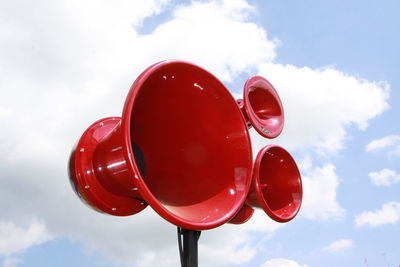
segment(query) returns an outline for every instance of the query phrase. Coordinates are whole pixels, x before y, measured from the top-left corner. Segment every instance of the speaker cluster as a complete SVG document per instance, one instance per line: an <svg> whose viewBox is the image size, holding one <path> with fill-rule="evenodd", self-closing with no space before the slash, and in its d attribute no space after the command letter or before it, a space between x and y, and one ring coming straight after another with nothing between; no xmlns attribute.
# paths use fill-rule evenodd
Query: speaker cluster
<svg viewBox="0 0 400 267"><path fill-rule="evenodd" d="M248 79L244 86L243 99L235 100L225 86L213 75L199 66L180 60L167 60L149 66L135 81L129 91L121 117L109 117L96 121L82 135L71 154L69 164L69 176L73 188L82 201L97 211L117 216L126 216L138 213L149 205L162 217L176 226L193 230L204 230L214 228L226 223L242 224L252 216L255 207L262 208L268 216L279 222L286 222L294 218L300 209L302 198L301 177L295 161L284 148L274 145L263 147L253 162L249 128L253 127L262 137L275 138L281 133L284 123L284 113L281 101L274 87L263 77L255 76Z"/></svg>

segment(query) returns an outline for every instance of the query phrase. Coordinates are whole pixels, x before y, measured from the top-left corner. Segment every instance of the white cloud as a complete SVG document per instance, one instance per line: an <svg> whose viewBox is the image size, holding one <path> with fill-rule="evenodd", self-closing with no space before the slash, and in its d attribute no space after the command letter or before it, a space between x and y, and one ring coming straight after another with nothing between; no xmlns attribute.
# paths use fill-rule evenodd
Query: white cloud
<svg viewBox="0 0 400 267"><path fill-rule="evenodd" d="M10 222L0 221L0 255L7 256L24 251L30 247L35 245L39 245L52 239L52 236L48 233L46 228L44 224L34 220L31 224L26 227L17 226L14 222Z"/></svg>
<svg viewBox="0 0 400 267"><path fill-rule="evenodd" d="M365 148L367 152L374 151L392 146L399 143L400 141L400 136L398 135L389 135L379 139L376 139L367 144L366 148Z"/></svg>
<svg viewBox="0 0 400 267"><path fill-rule="evenodd" d="M232 246L226 244L218 249L210 246L204 246L200 244L199 249L203 255L202 254L203 259L202 262L205 262L204 266L215 266L232 265L236 265L245 263L251 260L256 254L256 250L252 244L242 245L239 247L232 250ZM210 264L206 264L211 260L213 262ZM244 242L241 239L240 243Z"/></svg>
<svg viewBox="0 0 400 267"><path fill-rule="evenodd" d="M284 141L287 148L307 148L311 146L321 150L334 151L342 146L347 124L355 123L364 129L369 120L386 109L387 85L360 80L332 69L322 70L276 65L262 65L275 59L278 41L269 39L266 30L250 21L255 10L245 0L196 2L175 7L169 20L159 25L148 35L139 34L145 18L162 12L170 1L123 1L111 4L106 1L71 1L44 1L32 4L26 3L22 9L17 1L11 1L0 9L0 69L2 96L0 100L0 123L8 126L0 131L0 172L0 208L7 227L17 233L29 231L31 238L3 249L9 253L23 250L29 247L21 244L38 244L46 239L33 238L37 226L19 226L32 216L42 217L51 233L82 241L88 251L97 251L115 263L144 266L176 266L178 262L175 227L163 220L149 208L137 215L126 218L106 216L92 211L78 201L69 185L66 169L69 154L73 144L89 124L102 117L120 114L128 90L132 82L143 69L156 61L168 58L182 58L203 66L225 81L231 81L239 75L257 69L273 82L284 102L287 117ZM257 251L249 245L251 231L262 232L267 238L284 225L273 222L261 212L256 212L250 222L240 226L227 225L202 234L201 244L206 256L207 265L222 265L230 262L228 257L244 262L252 258ZM312 168L311 160L304 162L304 204L301 212L308 218L321 219L342 217L344 211L336 201L338 179L332 164ZM266 140L258 141L253 138L254 150L265 144ZM352 104L347 99L362 96L362 101ZM211 257L210 252L227 257ZM341 112L332 112L335 108Z"/></svg>
<svg viewBox="0 0 400 267"><path fill-rule="evenodd" d="M365 130L368 126L368 121L384 112L388 108L389 86L386 82L373 82L351 76L332 67L328 67L321 69L313 69L306 67L299 68L292 65L283 65L271 63L259 65L259 74L268 79L274 86L278 92L283 103L285 114L285 126L281 135L272 141L291 151L302 153L306 155L299 163L302 174L304 194L301 214L310 219L320 219L339 218L343 217L345 211L336 200L336 191L339 185L339 180L335 172L335 167L331 164L326 164L312 169L312 158L316 156L323 159L332 154L344 148L345 142L349 137L347 132L348 126L355 125L361 130ZM266 144L265 140L252 131L252 140L255 154Z"/></svg>
<svg viewBox="0 0 400 267"><path fill-rule="evenodd" d="M341 239L333 242L327 246L322 249L324 250L333 253L347 249L351 248L353 245L353 240L349 239Z"/></svg>
<svg viewBox="0 0 400 267"><path fill-rule="evenodd" d="M347 127L353 124L357 125L360 130L365 130L368 126L368 121L384 112L388 107L389 85L383 82L372 82L354 77L344 73L332 67L328 67L321 69L313 69L306 67L299 68L292 65L283 65L270 63L259 66L260 73L272 83L279 93L285 109L285 129L277 140L289 149L313 148L320 152L334 152L343 148L347 135Z"/></svg>
<svg viewBox="0 0 400 267"><path fill-rule="evenodd" d="M0 74L2 81L0 88L4 93L0 99L0 122L9 126L0 132L0 158L4 164L0 164L0 207L5 218L16 225L34 215L44 219L52 233L82 241L88 251L99 252L114 263L143 266L176 266L178 262L175 227L163 220L149 208L137 215L126 218L106 216L92 211L80 203L70 187L65 168L71 148L76 140L90 123L102 117L120 114L128 89L138 74L155 61L170 58L180 58L192 61L207 68L220 78L227 81L238 75L274 58L277 41L269 40L264 29L248 21L254 10L245 0L196 2L175 7L170 20L156 27L152 33L144 35L139 33L142 23L146 17L162 12L168 1L149 1L143 2L125 1L110 5L107 1L74 1L47 1L20 8L15 1L0 10L0 16L4 19L0 25ZM269 220L265 214L259 213L245 226L225 226L213 232L213 237L208 237L208 232L203 233L201 244L205 254L229 255L233 259L243 262L252 258L256 251L247 244L249 240L248 232L254 230L260 231L268 235L282 226ZM210 256L204 259L208 265L220 265L228 263L229 259Z"/></svg>
<svg viewBox="0 0 400 267"><path fill-rule="evenodd" d="M306 155L302 157L300 161L297 162L298 167L301 172L306 172L310 170L312 166L312 158L310 154L306 154Z"/></svg>
<svg viewBox="0 0 400 267"><path fill-rule="evenodd" d="M261 267L307 267L309 266L305 264L301 264L295 261L287 259L280 258L277 258L269 260L260 266Z"/></svg>
<svg viewBox="0 0 400 267"><path fill-rule="evenodd" d="M373 211L367 211L360 214L356 215L355 220L356 226L360 227L361 226L367 225L371 227L375 227L387 224L394 224L400 221L400 202L393 201L383 204L381 208L377 210Z"/></svg>
<svg viewBox="0 0 400 267"><path fill-rule="evenodd" d="M141 49L144 54L149 55L155 61L167 58L183 58L205 67L219 78L225 81L231 81L233 77L245 71L249 71L256 66L265 62L269 62L275 58L278 41L268 39L266 31L254 23L248 22L248 18L253 14L253 8L244 0L226 1L219 1L194 2L190 5L179 7L175 10L171 20L159 26L150 34L141 38L140 43Z"/></svg>
<svg viewBox="0 0 400 267"><path fill-rule="evenodd" d="M345 215L345 211L336 200L336 191L339 185L339 180L336 174L334 164L327 164L322 167L315 167L302 174L303 192L303 203L299 214L307 218L317 220L340 219Z"/></svg>
<svg viewBox="0 0 400 267"><path fill-rule="evenodd" d="M399 157L400 155L400 135L389 135L382 138L376 139L367 144L365 150L368 152L374 152L382 150L386 148L388 150L387 154L389 158L395 157Z"/></svg>
<svg viewBox="0 0 400 267"><path fill-rule="evenodd" d="M281 145L291 152L298 152L306 155L298 162L301 170L303 182L303 203L300 214L310 219L339 219L343 217L345 212L336 199L336 191L339 185L339 179L336 174L334 164L327 164L312 168L314 157L324 158L343 149L348 138L347 129L350 125L357 125L360 130L365 130L368 126L368 121L388 109L389 85L384 82L372 82L351 76L331 67L320 69L313 69L306 67L299 68L292 65L284 65L269 63L259 65L259 74L268 79L274 85L280 96L285 110L285 126L281 135L272 142ZM252 140L255 154L266 144L265 140L252 130Z"/></svg>
<svg viewBox="0 0 400 267"><path fill-rule="evenodd" d="M368 174L372 183L379 186L389 186L393 184L398 183L400 182L400 174L396 173L396 171L389 169L385 168L378 172L371 172Z"/></svg>
<svg viewBox="0 0 400 267"><path fill-rule="evenodd" d="M262 209L258 208L255 208L255 211L253 215L249 221L245 224L241 225L240 228L241 228L248 231L257 232L263 232L264 234L271 233L272 233L281 228L285 225L284 224L274 221L267 216Z"/></svg>
<svg viewBox="0 0 400 267"><path fill-rule="evenodd" d="M178 266L179 262L176 232L176 228L162 219L150 209L146 209L139 214L128 218L117 218L94 213L90 216L85 213L80 214L86 218L87 224L77 220L78 229L74 229L73 238L84 240L88 251L99 251L114 263L144 267L157 266ZM269 219L266 214L258 210L250 220L245 225L235 225L227 224L215 229L202 232L199 243L199 261L206 266L219 266L244 263L252 259L257 254L257 249L251 245L252 237L251 233L256 231L258 236L262 235L266 239L271 238L276 230L284 226ZM96 220L96 224L91 223Z"/></svg>
<svg viewBox="0 0 400 267"><path fill-rule="evenodd" d="M256 233L257 238L261 237L265 240L271 239L274 235L276 231L285 226L281 223L278 223L269 218L261 209L256 208L255 212L247 223L240 225L225 224L221 227L207 231L204 231L201 236L199 244L200 258L200 262L206 266L218 266L244 264L254 258L257 252L257 247L254 246L253 237L252 233Z"/></svg>
<svg viewBox="0 0 400 267"><path fill-rule="evenodd" d="M5 109L7 108L0 107L0 117L9 115L11 112L11 110L9 109Z"/></svg>
<svg viewBox="0 0 400 267"><path fill-rule="evenodd" d="M22 262L22 260L18 258L10 257L8 257L3 261L2 266L5 267L14 267L18 266L18 264Z"/></svg>

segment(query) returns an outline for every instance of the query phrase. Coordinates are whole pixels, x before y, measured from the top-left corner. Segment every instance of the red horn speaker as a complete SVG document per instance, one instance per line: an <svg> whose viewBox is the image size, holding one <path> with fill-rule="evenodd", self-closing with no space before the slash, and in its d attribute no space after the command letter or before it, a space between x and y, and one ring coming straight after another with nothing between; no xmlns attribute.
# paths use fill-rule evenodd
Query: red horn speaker
<svg viewBox="0 0 400 267"><path fill-rule="evenodd" d="M242 111L249 128L253 126L258 133L267 138L276 138L281 132L284 125L284 113L282 104L278 94L270 82L261 76L253 76L246 81L244 88L243 99L238 99L237 102Z"/></svg>
<svg viewBox="0 0 400 267"><path fill-rule="evenodd" d="M246 202L242 208L230 223L239 224L246 222L252 215L254 211L252 207L262 208L267 214L272 219L279 222L286 222L291 220L298 214L302 201L302 186L301 177L296 163L290 154L286 150L279 146L273 145L268 145L259 152L254 163L252 183Z"/></svg>
<svg viewBox="0 0 400 267"><path fill-rule="evenodd" d="M81 199L96 210L110 214L122 216L134 214L141 211L148 204L165 219L174 224L183 228L199 230L214 228L232 219L244 203L251 183L252 163L252 154L249 133L243 116L231 94L217 78L200 67L184 61L170 60L152 65L139 76L130 89L121 117L112 117L99 120L90 126L83 134L71 155L69 166L70 179L76 192Z"/></svg>

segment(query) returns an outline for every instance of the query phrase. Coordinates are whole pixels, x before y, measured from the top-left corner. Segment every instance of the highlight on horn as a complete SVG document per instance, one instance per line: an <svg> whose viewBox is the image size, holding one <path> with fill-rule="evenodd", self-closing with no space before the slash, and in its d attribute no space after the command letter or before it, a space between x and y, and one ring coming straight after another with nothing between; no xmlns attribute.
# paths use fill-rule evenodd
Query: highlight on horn
<svg viewBox="0 0 400 267"><path fill-rule="evenodd" d="M97 121L90 126L83 134L73 150L70 157L69 164L69 176L72 187L82 201L94 210L116 216L125 216L132 215L141 211L148 205L145 202L137 198L125 196L122 194L118 194L114 191L112 186L108 187L104 185L99 177L104 176L113 182L113 175L107 176L111 172L120 172L120 175L126 173L126 165L121 164L121 159L112 155L103 165L96 166L96 158L102 159L102 152L96 151L100 144L115 128L120 122L122 118L116 117L109 117ZM120 170L115 170L116 166ZM125 171L122 170L125 166Z"/></svg>
<svg viewBox="0 0 400 267"><path fill-rule="evenodd" d="M148 204L165 219L176 225L187 229L200 230L214 228L229 221L239 211L245 200L251 183L252 163L252 155L249 133L240 110L230 93L218 79L204 69L188 62L176 60L168 60L151 65L137 78L130 90L125 103L122 117L106 118L95 123L86 130L71 157L70 166L70 178L77 194L87 203L95 209L114 215L129 215L139 212Z"/></svg>

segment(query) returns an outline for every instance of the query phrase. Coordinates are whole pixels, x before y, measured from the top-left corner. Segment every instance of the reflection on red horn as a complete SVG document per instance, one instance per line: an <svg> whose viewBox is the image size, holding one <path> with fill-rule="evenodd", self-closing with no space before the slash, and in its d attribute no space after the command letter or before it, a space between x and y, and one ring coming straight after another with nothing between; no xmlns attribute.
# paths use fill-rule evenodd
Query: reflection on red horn
<svg viewBox="0 0 400 267"><path fill-rule="evenodd" d="M141 74L133 84L127 97L121 118L117 117L106 118L96 122L85 131L71 155L69 168L72 185L80 198L96 210L118 216L135 214L149 205L164 218L175 225L188 229L199 230L214 228L231 220L244 203L251 183L252 157L249 133L241 112L232 96L220 81L207 71L193 64L176 60L169 60L152 65Z"/></svg>
<svg viewBox="0 0 400 267"><path fill-rule="evenodd" d="M243 92L244 99L238 99L237 103L241 109L247 123L248 127L253 126L259 134L267 138L275 138L281 133L284 125L284 113L282 104L278 94L270 82L261 76L253 76L246 81L244 88L244 94Z"/></svg>
<svg viewBox="0 0 400 267"><path fill-rule="evenodd" d="M274 145L268 145L259 152L254 163L252 184L250 190L246 203L231 222L237 224L246 222L250 218L252 214L249 210L249 206L262 208L267 214L272 219L279 222L286 222L291 220L298 214L302 200L302 188L301 177L295 161L287 151L281 147ZM249 214L247 217L242 214Z"/></svg>

